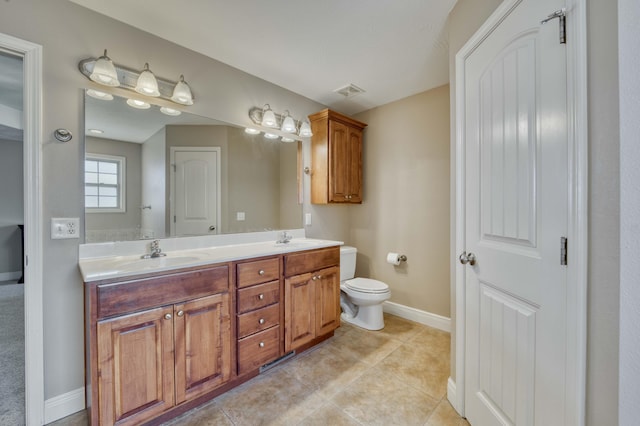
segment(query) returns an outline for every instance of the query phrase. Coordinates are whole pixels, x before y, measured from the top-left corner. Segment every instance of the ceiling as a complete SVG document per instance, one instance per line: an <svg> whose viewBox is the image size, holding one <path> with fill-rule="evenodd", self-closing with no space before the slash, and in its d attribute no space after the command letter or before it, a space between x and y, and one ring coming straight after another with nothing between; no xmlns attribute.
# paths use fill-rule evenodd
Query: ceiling
<svg viewBox="0 0 640 426"><path fill-rule="evenodd" d="M183 2L168 0L143 1L139 0L70 0L76 3L215 59L345 113L353 114L448 83L448 40L447 17L457 0L323 0L244 0L240 1L198 0ZM333 91L350 84L363 88L366 92L347 98Z"/></svg>

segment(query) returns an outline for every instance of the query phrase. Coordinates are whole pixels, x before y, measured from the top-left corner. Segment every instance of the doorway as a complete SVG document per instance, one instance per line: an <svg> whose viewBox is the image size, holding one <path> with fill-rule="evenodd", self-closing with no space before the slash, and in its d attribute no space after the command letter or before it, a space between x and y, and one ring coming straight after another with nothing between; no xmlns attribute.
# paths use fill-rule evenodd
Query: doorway
<svg viewBox="0 0 640 426"><path fill-rule="evenodd" d="M24 250L18 255L21 275L23 282L19 297L23 299L23 304L12 307L19 311L11 316L13 321L20 322L18 316L22 317L23 332L11 335L10 340L15 341L23 336L22 351L22 370L13 372L18 376L23 376L23 388L21 420L16 424L39 425L44 424L44 385L42 271L42 203L41 150L42 66L42 47L38 45L0 33L0 51L5 59L21 62L20 74L22 86L14 95L21 99L21 115L18 126L8 126L21 129L22 137L21 149L17 148L22 164L20 173L22 182L17 191L21 193L21 213L14 219L19 219L24 228L24 233L20 235ZM0 423L13 424L12 420L0 419ZM9 271L15 275L19 271ZM19 180L14 177L11 181ZM7 74L2 72L3 78ZM13 263L11 268L17 267Z"/></svg>

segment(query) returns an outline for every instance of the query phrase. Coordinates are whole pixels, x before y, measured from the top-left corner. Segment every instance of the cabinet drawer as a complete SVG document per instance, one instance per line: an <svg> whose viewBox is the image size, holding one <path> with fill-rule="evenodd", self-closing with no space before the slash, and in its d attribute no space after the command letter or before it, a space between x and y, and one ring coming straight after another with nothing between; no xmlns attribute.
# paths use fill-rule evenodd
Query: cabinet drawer
<svg viewBox="0 0 640 426"><path fill-rule="evenodd" d="M279 324L280 304L275 304L268 307L244 314L238 316L238 337L241 338L262 330L272 327Z"/></svg>
<svg viewBox="0 0 640 426"><path fill-rule="evenodd" d="M227 291L229 287L229 269L227 265L210 268L135 280L135 279L109 284L99 285L97 289L97 317L101 318L128 313L206 296Z"/></svg>
<svg viewBox="0 0 640 426"><path fill-rule="evenodd" d="M279 281L273 281L268 283L257 285L251 287L238 290L238 299L237 312L240 314L254 310L279 302L280 294L280 285Z"/></svg>
<svg viewBox="0 0 640 426"><path fill-rule="evenodd" d="M274 258L270 259L241 263L237 264L237 287L240 288L250 286L256 284L279 279L279 258Z"/></svg>
<svg viewBox="0 0 640 426"><path fill-rule="evenodd" d="M288 277L329 267L339 265L340 257L340 251L339 247L330 247L328 248L294 253L286 255L284 261L285 276Z"/></svg>
<svg viewBox="0 0 640 426"><path fill-rule="evenodd" d="M238 341L238 374L240 375L256 369L265 364L279 357L280 335L280 326L275 326L271 328L242 339Z"/></svg>

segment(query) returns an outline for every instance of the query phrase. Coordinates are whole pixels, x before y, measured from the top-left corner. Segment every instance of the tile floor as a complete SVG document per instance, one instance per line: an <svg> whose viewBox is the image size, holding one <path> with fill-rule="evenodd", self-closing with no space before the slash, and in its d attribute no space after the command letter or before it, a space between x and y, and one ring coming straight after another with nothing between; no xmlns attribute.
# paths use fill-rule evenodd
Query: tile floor
<svg viewBox="0 0 640 426"><path fill-rule="evenodd" d="M169 422L166 426L245 425L355 425L381 425L468 426L466 420L459 417L446 399L446 391L450 360L450 334L390 315L385 314L385 327L382 331L371 332L344 323L336 332L334 337L290 361L282 364L200 407ZM79 413L53 423L57 426L78 426L87 424L86 413Z"/></svg>

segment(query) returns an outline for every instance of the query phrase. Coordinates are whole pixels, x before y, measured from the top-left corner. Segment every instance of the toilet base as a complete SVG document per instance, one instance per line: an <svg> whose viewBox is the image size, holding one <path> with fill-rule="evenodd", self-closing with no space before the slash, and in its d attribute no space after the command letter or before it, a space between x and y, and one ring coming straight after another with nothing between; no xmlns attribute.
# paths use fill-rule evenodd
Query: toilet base
<svg viewBox="0 0 640 426"><path fill-rule="evenodd" d="M357 315L354 317L344 312L341 315L341 320L365 329L373 331L384 329L384 323L382 303L369 306L359 306Z"/></svg>

